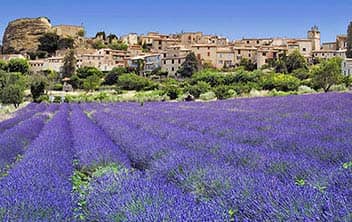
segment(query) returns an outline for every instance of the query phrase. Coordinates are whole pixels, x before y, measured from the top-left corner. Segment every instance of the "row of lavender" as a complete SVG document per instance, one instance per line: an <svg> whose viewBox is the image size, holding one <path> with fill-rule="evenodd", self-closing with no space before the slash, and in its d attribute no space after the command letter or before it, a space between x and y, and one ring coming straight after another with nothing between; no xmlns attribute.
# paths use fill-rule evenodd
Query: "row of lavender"
<svg viewBox="0 0 352 222"><path fill-rule="evenodd" d="M89 112L97 123L128 155L134 167L150 175L156 175L165 179L166 183L170 183L192 195L203 204L216 204L221 207L213 211L241 220L269 219L276 220L351 220L351 170L343 168L343 164L351 160L351 114L348 110L352 107L351 94L328 94L327 95L239 100L228 102L203 104L199 103L182 103L174 104L152 103L141 107L136 104L86 104L81 107ZM100 203L108 202L118 206L120 200L107 196L103 199L96 197ZM106 208L102 204L97 212L105 212ZM102 192L99 186L98 193Z"/></svg>
<svg viewBox="0 0 352 222"><path fill-rule="evenodd" d="M351 160L351 115L348 111L352 104L351 96L347 94L328 94L324 95L239 100L211 103L149 103L142 106L133 103L61 105L59 112L45 125L50 115L33 115L29 120L20 119L2 133L14 141L15 135L25 141L22 145L11 145L15 153L7 152L9 163L13 162L8 171L8 175L0 179L0 220L5 221L168 221L254 221L271 220L350 221L352 216L351 165L345 163ZM47 113L54 113L57 108L45 107ZM22 160L13 161L13 157L22 154ZM37 135L27 128L36 129ZM12 144L1 137L5 144Z"/></svg>

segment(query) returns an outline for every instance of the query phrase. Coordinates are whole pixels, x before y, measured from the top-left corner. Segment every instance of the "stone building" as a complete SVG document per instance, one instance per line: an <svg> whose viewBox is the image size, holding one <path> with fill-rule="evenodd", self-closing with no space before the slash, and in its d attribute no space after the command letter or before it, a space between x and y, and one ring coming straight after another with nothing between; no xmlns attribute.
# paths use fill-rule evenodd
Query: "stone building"
<svg viewBox="0 0 352 222"><path fill-rule="evenodd" d="M168 72L168 76L176 76L177 71L184 62L186 58L186 57L191 51L190 49L184 48L181 46L170 46L162 55L161 63L161 67L163 71L167 71Z"/></svg>
<svg viewBox="0 0 352 222"><path fill-rule="evenodd" d="M129 34L122 36L120 37L122 38L120 38L122 42L130 46L137 45L138 43L138 34L136 33L129 33Z"/></svg>
<svg viewBox="0 0 352 222"><path fill-rule="evenodd" d="M233 48L226 47L224 48L218 48L216 52L217 57L216 68L219 69L232 67L236 65L236 58L235 53Z"/></svg>
<svg viewBox="0 0 352 222"><path fill-rule="evenodd" d="M346 58L342 63L342 68L343 74L347 76L348 74L348 76L352 75L352 58Z"/></svg>
<svg viewBox="0 0 352 222"><path fill-rule="evenodd" d="M161 61L162 55L160 54L144 54L146 55L141 55L134 57L129 58L128 63L128 67L133 68L138 70L139 68L139 74L145 76L147 75L154 70L161 67Z"/></svg>
<svg viewBox="0 0 352 222"><path fill-rule="evenodd" d="M192 53L193 52L194 52L199 61L203 64L208 64L214 67L216 66L217 58L217 46L213 44L195 44L191 46Z"/></svg>

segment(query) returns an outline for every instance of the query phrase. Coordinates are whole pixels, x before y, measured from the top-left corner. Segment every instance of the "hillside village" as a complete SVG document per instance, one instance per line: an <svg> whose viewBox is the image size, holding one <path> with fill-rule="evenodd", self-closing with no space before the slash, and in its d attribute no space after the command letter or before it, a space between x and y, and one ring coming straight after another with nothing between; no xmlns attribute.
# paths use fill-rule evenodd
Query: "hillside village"
<svg viewBox="0 0 352 222"><path fill-rule="evenodd" d="M307 37L297 38L246 38L231 41L225 37L205 34L201 32L187 32L175 34L163 34L155 32L150 32L144 35L133 33L118 37L113 34L108 35L101 31L91 38L85 37L84 27L68 25L51 26L50 19L43 17L32 19L21 19L10 22L4 35L0 59L8 61L13 58L28 58L31 72L36 73L48 69L61 72L64 64L64 57L72 47L77 60L76 64L77 68L84 67L95 67L103 71L109 71L116 67L122 67L139 68L139 74L146 76L154 70L159 69L169 77L177 77L177 71L189 53L193 52L201 63L206 66L218 69L236 67L244 60L253 63L257 69L265 68L268 63L283 54L289 54L297 50L304 56L309 63L313 63L317 59L326 59L338 56L344 58L342 68L345 75L352 75L352 59L346 59L347 35L337 35L335 42L321 42L321 33L318 27L314 26L307 32ZM48 54L43 54L39 49L39 38L49 33L54 34L61 40L63 46Z"/></svg>

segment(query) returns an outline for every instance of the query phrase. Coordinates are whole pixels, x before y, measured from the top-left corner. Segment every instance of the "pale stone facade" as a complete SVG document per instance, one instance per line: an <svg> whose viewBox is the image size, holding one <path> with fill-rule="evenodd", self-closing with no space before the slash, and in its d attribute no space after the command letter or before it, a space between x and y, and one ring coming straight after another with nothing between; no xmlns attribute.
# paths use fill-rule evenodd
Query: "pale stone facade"
<svg viewBox="0 0 352 222"><path fill-rule="evenodd" d="M348 76L352 75L352 58L349 58L345 59L342 63L342 70L344 75Z"/></svg>
<svg viewBox="0 0 352 222"><path fill-rule="evenodd" d="M218 48L216 53L217 55L217 57L216 68L220 69L223 68L227 68L235 66L236 62L235 53L233 49L234 48Z"/></svg>
<svg viewBox="0 0 352 222"><path fill-rule="evenodd" d="M203 64L207 63L215 67L216 66L217 58L216 51L217 53L217 46L213 44L195 44L191 46L192 53L193 52L194 52L199 61Z"/></svg>
<svg viewBox="0 0 352 222"><path fill-rule="evenodd" d="M161 67L163 71L167 71L169 76L176 76L177 71L184 62L186 58L186 56L192 51L189 49L184 48L181 46L172 46L168 48L167 47L166 53L165 51L162 55L161 63Z"/></svg>
<svg viewBox="0 0 352 222"><path fill-rule="evenodd" d="M138 43L138 34L134 33L130 33L121 37L122 42L130 46L137 45Z"/></svg>

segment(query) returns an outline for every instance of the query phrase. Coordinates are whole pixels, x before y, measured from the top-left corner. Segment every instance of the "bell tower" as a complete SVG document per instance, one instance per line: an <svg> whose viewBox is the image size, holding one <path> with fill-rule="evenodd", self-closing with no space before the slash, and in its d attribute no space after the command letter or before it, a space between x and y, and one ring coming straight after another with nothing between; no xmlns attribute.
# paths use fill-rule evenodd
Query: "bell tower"
<svg viewBox="0 0 352 222"><path fill-rule="evenodd" d="M321 46L321 34L318 27L316 25L312 27L308 32L308 40L309 38L312 42L312 50L320 50Z"/></svg>

